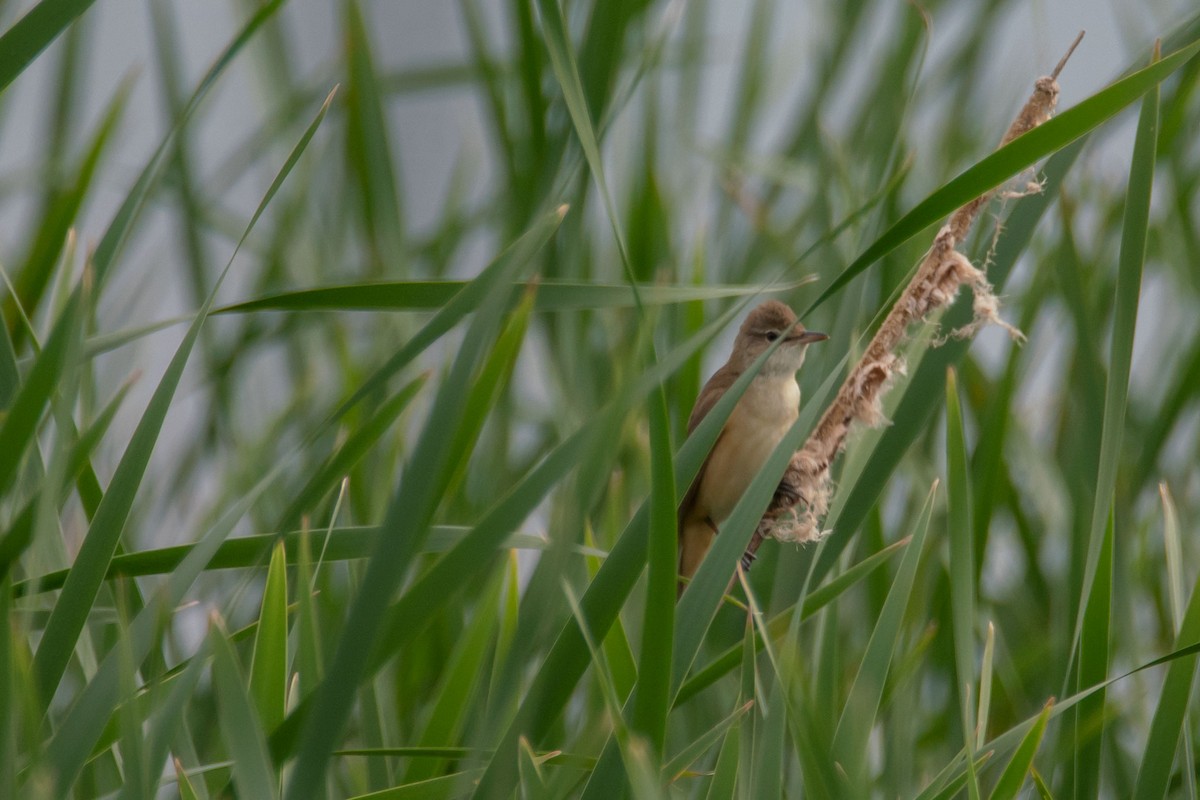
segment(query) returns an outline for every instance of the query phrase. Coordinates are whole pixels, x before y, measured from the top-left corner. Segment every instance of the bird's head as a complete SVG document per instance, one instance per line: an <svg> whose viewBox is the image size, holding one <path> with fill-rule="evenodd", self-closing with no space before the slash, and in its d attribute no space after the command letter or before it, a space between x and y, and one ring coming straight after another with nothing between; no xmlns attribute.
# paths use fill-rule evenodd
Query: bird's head
<svg viewBox="0 0 1200 800"><path fill-rule="evenodd" d="M759 374L767 375L790 375L799 370L802 365L808 344L828 339L826 334L806 330L789 306L775 300L769 300L754 308L742 324L734 344L734 355L739 371L749 368L759 356L782 337L783 341L775 350Z"/></svg>

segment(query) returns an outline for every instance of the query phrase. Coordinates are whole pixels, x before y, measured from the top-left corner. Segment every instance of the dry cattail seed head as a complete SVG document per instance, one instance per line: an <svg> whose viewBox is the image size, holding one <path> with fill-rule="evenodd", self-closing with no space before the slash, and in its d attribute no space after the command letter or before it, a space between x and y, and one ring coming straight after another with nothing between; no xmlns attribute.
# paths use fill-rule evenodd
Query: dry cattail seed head
<svg viewBox="0 0 1200 800"><path fill-rule="evenodd" d="M829 467L844 448L853 423L873 428L885 423L881 400L894 375L903 374L904 364L898 352L910 325L950 305L964 286L973 292L974 321L952 332L951 336L967 338L987 323L1001 326L1018 342L1025 336L999 317L999 303L984 272L955 248L964 240L980 212L997 193L994 189L959 208L939 231L912 280L889 313L802 449L794 455L779 488L755 534L743 562L747 566L762 539L768 536L785 541L798 542L814 541L823 535L820 525L828 508L832 492ZM1052 73L1036 80L1034 91L1001 140L1001 147L1051 118L1059 95L1058 75L1081 38L1082 32ZM1029 181L1021 194L1042 188L1036 181Z"/></svg>

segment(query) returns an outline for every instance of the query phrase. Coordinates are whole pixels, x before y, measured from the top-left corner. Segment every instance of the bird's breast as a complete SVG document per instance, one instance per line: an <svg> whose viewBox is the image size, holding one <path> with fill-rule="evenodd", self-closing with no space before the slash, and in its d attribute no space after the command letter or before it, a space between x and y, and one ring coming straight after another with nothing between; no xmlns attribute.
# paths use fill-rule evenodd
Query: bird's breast
<svg viewBox="0 0 1200 800"><path fill-rule="evenodd" d="M702 481L699 496L709 517L719 524L727 518L755 476L798 417L799 388L791 376L784 378L757 378L750 386L727 421L723 434L710 456Z"/></svg>

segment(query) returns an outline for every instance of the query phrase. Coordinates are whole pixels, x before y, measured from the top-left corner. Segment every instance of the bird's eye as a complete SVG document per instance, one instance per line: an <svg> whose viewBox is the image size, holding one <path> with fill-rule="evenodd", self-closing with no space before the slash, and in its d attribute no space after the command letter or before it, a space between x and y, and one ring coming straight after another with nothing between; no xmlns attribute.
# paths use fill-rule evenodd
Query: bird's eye
<svg viewBox="0 0 1200 800"><path fill-rule="evenodd" d="M776 340L779 336L778 332L773 330L766 332L765 336L767 340L772 342Z"/></svg>

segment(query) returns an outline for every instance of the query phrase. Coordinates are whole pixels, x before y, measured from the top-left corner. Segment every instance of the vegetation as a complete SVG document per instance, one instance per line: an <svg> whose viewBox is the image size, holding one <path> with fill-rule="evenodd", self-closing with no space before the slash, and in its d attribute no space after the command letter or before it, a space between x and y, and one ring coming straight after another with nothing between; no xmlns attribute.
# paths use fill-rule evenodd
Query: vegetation
<svg viewBox="0 0 1200 800"><path fill-rule="evenodd" d="M752 2L744 42L718 37L721 3L459 1L466 60L390 71L366 0L339 2L340 58L322 66L304 62L282 0L238 4L241 28L197 85L185 86L176 5L149 3L157 61L147 69L173 119L169 136L136 175L111 159L132 84L124 82L97 120L77 113L90 48L113 47L89 21L90 0L42 0L0 37L0 104L43 62L52 66L48 129L34 165L0 185L7 198L36 198L21 230L8 229L0 304L0 606L0 797L781 797L1197 797L1193 680L1200 643L1198 447L1200 254L1200 18L1162 12L1161 56L1149 39L1109 85L993 155L1003 130L1047 65L1011 63L992 35L1022 4L1011 0L827 3L811 60L798 65L770 0ZM1036 177L1041 191L993 203L962 250L986 272L1026 345L987 329L974 342L939 337L972 318L970 297L909 332L907 368L885 400L891 425L851 436L820 545L767 544L726 598L726 581L791 453L780 449L725 527L704 571L675 606L675 508L734 401L732 396L688 439L684 425L721 335L764 293L783 299L832 339L809 352L800 422L785 444L798 447L954 208L1002 184L1023 190ZM415 226L396 125L422 96L477 99L486 154L463 154L435 220ZM252 137L213 164L197 156L198 125L221 125L218 95L236 67L265 85L271 103ZM138 283L151 295L180 292L191 312L179 319L129 300ZM107 227L74 229L111 186L122 187ZM966 24L927 62L931 21L954 14ZM168 219L173 237L165 256L136 248ZM229 198L251 183L260 203L245 216ZM734 52L733 82L716 89L712 70ZM1076 31L1045 33L1064 50Z"/></svg>

